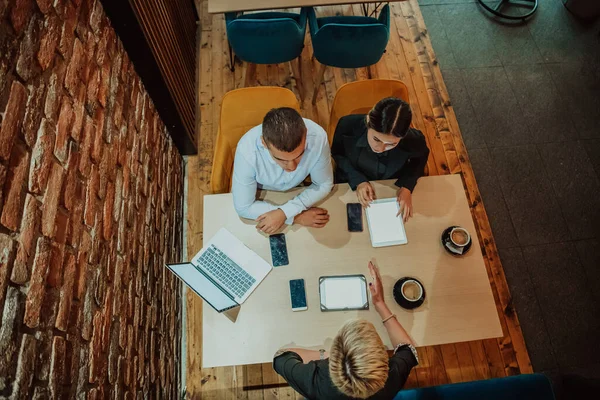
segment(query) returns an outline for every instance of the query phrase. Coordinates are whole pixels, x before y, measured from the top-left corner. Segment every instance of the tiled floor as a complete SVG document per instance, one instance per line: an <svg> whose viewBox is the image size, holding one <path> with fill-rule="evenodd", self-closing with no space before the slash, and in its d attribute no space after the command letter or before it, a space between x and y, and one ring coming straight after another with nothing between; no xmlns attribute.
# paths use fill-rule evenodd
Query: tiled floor
<svg viewBox="0 0 600 400"><path fill-rule="evenodd" d="M476 2L467 0L422 0L420 4L464 138L489 217L535 371L545 371L557 384L557 389L567 388L571 381L562 379L567 373L600 379L600 28L600 22L593 24L581 23L564 8L561 0L539 0L539 10L526 24L501 24L488 17Z"/></svg>

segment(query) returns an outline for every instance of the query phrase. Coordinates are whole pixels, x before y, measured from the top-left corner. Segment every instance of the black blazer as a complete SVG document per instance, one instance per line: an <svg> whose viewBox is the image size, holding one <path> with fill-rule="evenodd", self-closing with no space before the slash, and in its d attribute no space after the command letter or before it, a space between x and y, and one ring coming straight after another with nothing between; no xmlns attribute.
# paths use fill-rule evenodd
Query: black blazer
<svg viewBox="0 0 600 400"><path fill-rule="evenodd" d="M357 114L343 117L339 120L334 136L331 152L336 164L335 177L335 183L348 183L353 191L358 185L363 182L381 179L397 179L395 186L404 187L412 192L419 178L423 176L429 153L424 135L417 129L411 128L397 146L387 152L387 163L382 177L377 177L360 167L360 158L365 156L367 152L372 152L367 140L367 128L365 115Z"/></svg>

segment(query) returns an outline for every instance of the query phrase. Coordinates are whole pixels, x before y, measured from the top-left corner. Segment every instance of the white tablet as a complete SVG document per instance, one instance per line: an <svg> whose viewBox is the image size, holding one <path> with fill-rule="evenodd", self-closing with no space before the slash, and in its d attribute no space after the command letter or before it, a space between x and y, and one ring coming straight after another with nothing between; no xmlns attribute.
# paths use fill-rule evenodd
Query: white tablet
<svg viewBox="0 0 600 400"><path fill-rule="evenodd" d="M374 200L366 210L367 221L372 245L374 247L381 247L405 244L408 242L403 223L402 216L397 216L399 208L398 201L394 198Z"/></svg>
<svg viewBox="0 0 600 400"><path fill-rule="evenodd" d="M347 275L345 276L325 276L319 278L320 306L322 311L366 310L369 308L366 279L364 275Z"/></svg>

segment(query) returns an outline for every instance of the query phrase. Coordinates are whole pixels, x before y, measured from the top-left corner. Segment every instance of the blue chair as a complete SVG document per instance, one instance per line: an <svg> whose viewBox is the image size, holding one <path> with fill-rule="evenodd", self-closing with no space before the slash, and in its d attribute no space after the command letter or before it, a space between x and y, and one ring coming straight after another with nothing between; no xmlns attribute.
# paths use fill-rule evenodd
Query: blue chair
<svg viewBox="0 0 600 400"><path fill-rule="evenodd" d="M298 88L302 97L300 63L298 59L303 49L306 30L307 10L302 9L300 14L283 12L264 12L247 14L225 13L226 28L230 49L230 59L232 70L234 62L232 52L241 60L249 63L246 73L245 83L247 87L250 78L255 72L256 64L274 64L290 62Z"/></svg>
<svg viewBox="0 0 600 400"><path fill-rule="evenodd" d="M313 8L308 8L308 21L315 58L321 65L318 75L318 79L313 96L313 104L315 104L319 88L323 80L323 76L327 66L342 68L356 68L365 67L375 64L381 59L389 40L390 22L390 6L386 4L381 10L378 18L363 16L338 16L317 18Z"/></svg>
<svg viewBox="0 0 600 400"><path fill-rule="evenodd" d="M555 398L550 381L544 374L527 374L493 379L444 385L414 389L402 390L394 397L394 400L478 400L482 399L489 400L555 400Z"/></svg>

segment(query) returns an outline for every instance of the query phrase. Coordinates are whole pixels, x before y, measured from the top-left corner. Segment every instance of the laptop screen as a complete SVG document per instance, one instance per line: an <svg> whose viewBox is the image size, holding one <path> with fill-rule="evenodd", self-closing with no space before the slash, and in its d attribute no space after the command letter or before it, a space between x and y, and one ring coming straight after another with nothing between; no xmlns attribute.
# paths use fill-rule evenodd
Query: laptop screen
<svg viewBox="0 0 600 400"><path fill-rule="evenodd" d="M173 272L189 287L213 307L216 311L221 312L237 305L237 303L233 300L217 286L203 274L196 269L191 263L183 263L179 264L170 264L166 266Z"/></svg>

